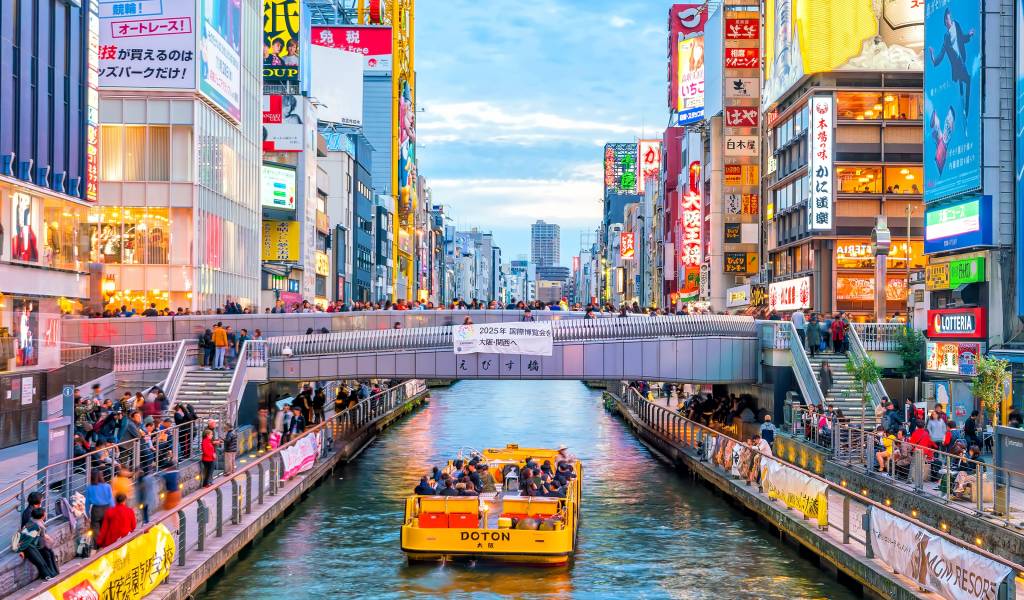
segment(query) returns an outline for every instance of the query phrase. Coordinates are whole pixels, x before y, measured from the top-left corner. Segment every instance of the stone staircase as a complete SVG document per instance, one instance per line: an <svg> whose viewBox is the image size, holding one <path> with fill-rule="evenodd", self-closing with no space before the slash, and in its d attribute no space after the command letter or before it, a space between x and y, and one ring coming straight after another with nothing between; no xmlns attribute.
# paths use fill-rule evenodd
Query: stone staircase
<svg viewBox="0 0 1024 600"><path fill-rule="evenodd" d="M861 416L861 396L857 390L852 375L846 370L847 356L842 354L818 354L815 358L807 357L819 382L822 362L828 362L832 371L833 383L829 390L825 392L826 404L833 405L838 409L842 410L844 416L858 422ZM873 418L873 406L869 403L865 409L865 413L869 420Z"/></svg>
<svg viewBox="0 0 1024 600"><path fill-rule="evenodd" d="M189 367L185 372L174 399L175 402L185 402L191 404L199 417L203 419L212 418L221 419L225 413L229 388L234 374L234 370L208 370L198 367Z"/></svg>

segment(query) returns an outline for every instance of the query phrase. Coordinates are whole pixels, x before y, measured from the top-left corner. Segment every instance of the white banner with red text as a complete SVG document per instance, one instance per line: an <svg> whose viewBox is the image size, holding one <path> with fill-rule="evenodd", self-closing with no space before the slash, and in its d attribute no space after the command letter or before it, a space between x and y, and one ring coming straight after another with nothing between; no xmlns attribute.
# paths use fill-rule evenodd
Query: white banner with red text
<svg viewBox="0 0 1024 600"><path fill-rule="evenodd" d="M282 474L282 480L288 480L297 474L311 469L319 455L320 441L320 433L302 436L294 444L280 450L284 468Z"/></svg>

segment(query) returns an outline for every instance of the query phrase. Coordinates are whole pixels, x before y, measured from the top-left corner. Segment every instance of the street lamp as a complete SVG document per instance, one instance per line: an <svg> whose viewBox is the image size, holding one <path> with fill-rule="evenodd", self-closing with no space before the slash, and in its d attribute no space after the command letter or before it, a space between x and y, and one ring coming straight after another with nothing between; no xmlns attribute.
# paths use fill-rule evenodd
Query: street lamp
<svg viewBox="0 0 1024 600"><path fill-rule="evenodd" d="M875 258L875 314L876 322L884 323L887 310L886 302L887 260L891 246L891 234L887 226L887 216L879 215L871 235L872 247Z"/></svg>

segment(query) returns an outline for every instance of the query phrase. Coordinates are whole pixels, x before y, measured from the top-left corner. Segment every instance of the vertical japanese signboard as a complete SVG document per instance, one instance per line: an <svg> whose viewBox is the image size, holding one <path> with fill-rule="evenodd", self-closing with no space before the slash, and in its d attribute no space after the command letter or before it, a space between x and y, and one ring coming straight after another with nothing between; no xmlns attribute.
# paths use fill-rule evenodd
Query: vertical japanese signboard
<svg viewBox="0 0 1024 600"><path fill-rule="evenodd" d="M645 183L648 178L658 178L660 174L661 158L661 142L658 140L641 140L638 144L639 177L637 182L639 194L644 194L646 187Z"/></svg>
<svg viewBox="0 0 1024 600"><path fill-rule="evenodd" d="M686 104L681 94L684 89L695 90L696 73L699 69L700 101L699 116L694 116L694 108L690 109L690 115L685 117L680 113L676 116L680 123L703 119L703 40L699 40L700 48L695 47L696 42L684 42L698 36L702 36L709 12L705 4L674 4L669 11L668 62L668 108L673 114L680 110L680 106ZM684 84L680 77L685 73L693 77L689 84Z"/></svg>
<svg viewBox="0 0 1024 600"><path fill-rule="evenodd" d="M235 120L239 121L241 117L241 46L242 16L241 0L201 0L202 13L197 17L199 32L199 91Z"/></svg>
<svg viewBox="0 0 1024 600"><path fill-rule="evenodd" d="M89 50L87 68L86 141L86 158L84 199L95 203L98 199L98 166L99 134L98 103L99 71L100 20L97 3L93 2L89 4L88 25L88 44ZM73 193L80 193L80 190L68 190Z"/></svg>
<svg viewBox="0 0 1024 600"><path fill-rule="evenodd" d="M684 293L694 293L698 290L700 268L703 261L702 243L703 221L702 206L700 190L701 170L701 165L699 161L693 161L689 167L690 183L688 189L683 192L681 200L682 232L682 241L680 245L680 260L685 278L685 282L681 289Z"/></svg>
<svg viewBox="0 0 1024 600"><path fill-rule="evenodd" d="M678 88L676 110L677 114L676 125L684 125L704 119L704 87L705 79L704 56L704 36L693 37L679 40L676 52L678 67Z"/></svg>
<svg viewBox="0 0 1024 600"><path fill-rule="evenodd" d="M809 153L810 188L811 192L808 209L808 228L813 231L825 231L833 229L833 163L834 109L832 96L814 96L810 102Z"/></svg>
<svg viewBox="0 0 1024 600"><path fill-rule="evenodd" d="M610 143L605 145L604 152L605 193L634 194L637 190L638 168L637 159L638 145L634 143Z"/></svg>
<svg viewBox="0 0 1024 600"><path fill-rule="evenodd" d="M635 255L635 233L631 231L623 231L620 235L620 258L623 260L632 260Z"/></svg>
<svg viewBox="0 0 1024 600"><path fill-rule="evenodd" d="M291 83L299 81L300 67L301 0L264 0L263 77L265 82L276 83Z"/></svg>
<svg viewBox="0 0 1024 600"><path fill-rule="evenodd" d="M103 2L99 4L100 23L98 56L99 64L99 86L103 88L156 89L194 89L196 85L195 68L196 56L195 0L181 0L174 2Z"/></svg>

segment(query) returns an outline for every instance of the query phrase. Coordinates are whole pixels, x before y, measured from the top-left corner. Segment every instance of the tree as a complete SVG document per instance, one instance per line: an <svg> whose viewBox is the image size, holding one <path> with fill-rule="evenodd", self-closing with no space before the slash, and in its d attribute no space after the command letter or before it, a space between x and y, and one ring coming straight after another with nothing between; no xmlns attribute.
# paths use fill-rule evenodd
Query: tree
<svg viewBox="0 0 1024 600"><path fill-rule="evenodd" d="M871 385L878 382L881 377L881 370L873 358L867 356L860 360L856 360L852 357L848 359L846 366L847 371L853 378L855 387L861 395L862 402L867 402L867 388Z"/></svg>
<svg viewBox="0 0 1024 600"><path fill-rule="evenodd" d="M999 425L1001 414L1001 408L1004 396L1004 386L1009 377L1009 362L1002 360L981 355L978 359L976 365L977 373L971 385L973 394L979 401L986 412L991 416L993 425Z"/></svg>
<svg viewBox="0 0 1024 600"><path fill-rule="evenodd" d="M897 340L898 345L897 352L901 358L901 366L895 370L904 378L915 378L921 375L925 360L926 338L921 332L908 327L900 328Z"/></svg>

